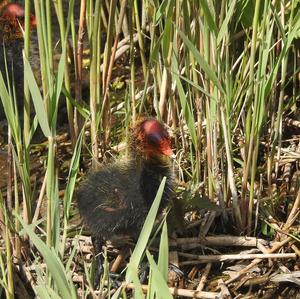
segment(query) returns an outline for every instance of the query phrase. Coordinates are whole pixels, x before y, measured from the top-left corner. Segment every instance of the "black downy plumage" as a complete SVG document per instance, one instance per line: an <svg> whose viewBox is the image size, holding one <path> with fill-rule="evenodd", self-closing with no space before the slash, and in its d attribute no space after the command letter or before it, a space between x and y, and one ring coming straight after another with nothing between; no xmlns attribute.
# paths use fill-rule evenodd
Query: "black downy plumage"
<svg viewBox="0 0 300 299"><path fill-rule="evenodd" d="M170 138L164 126L154 118L146 118L139 122L136 127L132 129L129 145L130 157L127 161L120 161L102 167L101 170L91 173L82 184L77 193L78 208L84 223L90 228L96 257L102 250L102 246L107 239L117 244L129 238L134 241L138 238L140 232L146 217L154 199L161 181L165 175L167 179L161 202L160 209L163 209L174 195L173 186L173 175L170 158L172 154ZM96 282L99 278L100 264L100 257L96 261Z"/></svg>

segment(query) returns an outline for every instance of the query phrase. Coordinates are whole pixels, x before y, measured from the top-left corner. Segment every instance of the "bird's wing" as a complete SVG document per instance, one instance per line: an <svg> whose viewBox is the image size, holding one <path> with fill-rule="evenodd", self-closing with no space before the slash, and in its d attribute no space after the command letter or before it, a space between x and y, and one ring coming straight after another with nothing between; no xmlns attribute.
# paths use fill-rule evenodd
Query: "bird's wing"
<svg viewBox="0 0 300 299"><path fill-rule="evenodd" d="M96 208L106 212L114 212L128 208L124 197L124 190L119 190L119 188L115 187L110 190L110 193L107 193L106 196L105 201L98 205Z"/></svg>

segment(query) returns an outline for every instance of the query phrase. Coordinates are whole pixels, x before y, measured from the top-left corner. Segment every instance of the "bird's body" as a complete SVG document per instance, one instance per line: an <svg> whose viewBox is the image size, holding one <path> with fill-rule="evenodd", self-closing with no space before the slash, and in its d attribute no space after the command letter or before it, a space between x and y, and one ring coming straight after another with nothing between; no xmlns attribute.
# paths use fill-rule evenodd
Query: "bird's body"
<svg viewBox="0 0 300 299"><path fill-rule="evenodd" d="M153 118L149 118L140 122L132 131L130 142L130 156L129 160L116 162L102 167L101 169L90 174L80 187L77 194L78 207L82 218L84 222L90 229L95 250L96 255L100 252L105 241L109 240L118 244L129 238L135 242L138 238L147 215L154 200L160 184L164 176L166 177L166 183L161 202L160 209L161 211L174 196L174 183L170 157L172 153L169 135L163 125Z"/></svg>
<svg viewBox="0 0 300 299"><path fill-rule="evenodd" d="M82 217L94 236L98 236L104 240L121 240L122 237L127 236L136 241L155 196L162 178L166 175L167 179L164 193L161 202L161 207L165 207L173 191L173 176L168 164L161 166L146 165L147 163L139 164L134 160L123 162L117 162L109 165L100 170L91 174L81 187L78 193L78 207Z"/></svg>

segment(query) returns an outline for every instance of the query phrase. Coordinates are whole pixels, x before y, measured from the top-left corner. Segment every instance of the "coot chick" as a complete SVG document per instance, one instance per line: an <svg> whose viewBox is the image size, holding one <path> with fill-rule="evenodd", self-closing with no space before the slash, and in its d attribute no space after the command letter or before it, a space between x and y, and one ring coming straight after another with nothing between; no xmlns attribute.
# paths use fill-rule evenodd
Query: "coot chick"
<svg viewBox="0 0 300 299"><path fill-rule="evenodd" d="M90 228L96 259L96 274L95 283L99 282L101 267L100 253L106 240L110 240L114 244L121 246L123 241L129 238L134 241L137 240L146 217L156 195L159 186L163 177L166 176L167 180L161 201L160 210L167 206L168 201L174 196L174 184L170 158L172 156L171 143L168 133L164 126L154 118L147 118L142 120L132 129L129 144L129 159L126 161L120 161L104 166L100 170L90 174L80 187L77 194L78 208L84 223Z"/></svg>
<svg viewBox="0 0 300 299"><path fill-rule="evenodd" d="M23 6L21 4L12 2L7 4L7 1L3 1L0 6L0 70L6 83L6 78L5 59L7 63L10 82L14 81L17 103L19 108L23 107L23 83L24 79L23 62L23 57L22 53L24 46L24 41L23 36L25 11ZM36 27L36 21L35 17L32 13L30 16L30 28L33 29ZM0 118L3 119L4 113L1 100L0 101ZM35 59L32 64L33 65L39 66L39 60ZM33 51L31 45L31 54L34 52L37 54L37 50ZM5 45L5 51L3 50Z"/></svg>

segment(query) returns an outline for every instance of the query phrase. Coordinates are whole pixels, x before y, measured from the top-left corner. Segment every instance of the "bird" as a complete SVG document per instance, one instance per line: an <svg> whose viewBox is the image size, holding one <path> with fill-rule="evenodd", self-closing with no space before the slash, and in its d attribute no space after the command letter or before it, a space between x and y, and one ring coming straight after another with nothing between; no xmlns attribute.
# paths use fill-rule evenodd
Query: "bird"
<svg viewBox="0 0 300 299"><path fill-rule="evenodd" d="M12 2L8 3L8 1L3 1L0 5L0 70L5 82L8 83L6 79L6 69L5 65L7 62L7 68L10 82L14 81L17 102L17 106L21 108L23 104L23 84L24 80L23 61L23 57L22 53L24 46L24 40L23 36L24 32L25 10L21 4ZM30 29L32 33L36 26L36 20L34 15L30 13ZM3 119L4 111L0 100L0 118Z"/></svg>
<svg viewBox="0 0 300 299"><path fill-rule="evenodd" d="M5 2L1 4L0 11L0 25L1 41L8 42L16 40L23 40L23 34L25 18L25 9L21 4L17 3L7 3L7 5L5 0ZM30 13L30 28L33 29L36 25L36 20L34 15Z"/></svg>
<svg viewBox="0 0 300 299"><path fill-rule="evenodd" d="M125 246L126 240L136 241L141 231L143 225L157 192L162 179L166 176L166 182L162 197L159 211L161 211L171 203L175 195L174 186L174 175L172 165L172 159L174 156L171 146L171 139L165 126L155 118L148 117L139 120L135 126L131 129L129 141L129 156L127 160L123 161L118 161L103 166L98 170L91 172L81 184L77 192L77 201L79 212L84 224L90 229L94 250L95 258L95 282L99 281L102 269L101 251L107 240L120 247Z"/></svg>

